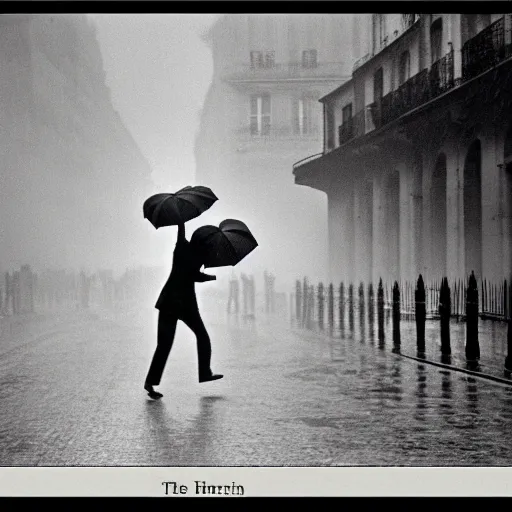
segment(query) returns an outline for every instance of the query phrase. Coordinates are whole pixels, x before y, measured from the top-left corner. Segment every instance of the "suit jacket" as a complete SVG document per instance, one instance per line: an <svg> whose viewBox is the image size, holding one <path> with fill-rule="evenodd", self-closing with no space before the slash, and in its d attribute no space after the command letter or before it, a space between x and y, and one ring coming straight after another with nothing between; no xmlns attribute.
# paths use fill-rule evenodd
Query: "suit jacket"
<svg viewBox="0 0 512 512"><path fill-rule="evenodd" d="M178 238L173 255L173 261L171 273L160 294L155 306L158 310L169 309L175 309L178 307L197 307L197 301L195 291L195 282L202 282L210 280L210 276L205 274L200 271L202 265L197 254L192 248L190 242L186 240L184 224L178 226Z"/></svg>

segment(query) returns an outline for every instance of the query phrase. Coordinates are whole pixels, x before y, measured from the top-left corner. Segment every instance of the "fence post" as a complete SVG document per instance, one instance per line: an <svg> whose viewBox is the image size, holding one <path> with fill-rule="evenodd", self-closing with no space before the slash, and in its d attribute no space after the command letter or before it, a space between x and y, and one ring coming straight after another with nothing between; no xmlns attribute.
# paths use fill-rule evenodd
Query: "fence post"
<svg viewBox="0 0 512 512"><path fill-rule="evenodd" d="M393 299L392 309L393 317L392 315L393 327L393 352L399 352L400 344L400 291L399 286L397 281L395 281L392 292L392 301Z"/></svg>
<svg viewBox="0 0 512 512"><path fill-rule="evenodd" d="M329 284L328 299L328 313L329 329L331 337L333 335L334 325L334 293L333 284L331 283Z"/></svg>
<svg viewBox="0 0 512 512"><path fill-rule="evenodd" d="M451 293L446 276L442 281L440 289L439 300L440 330L441 328L441 350L442 356L448 356L451 354L450 337L450 326L451 304Z"/></svg>
<svg viewBox="0 0 512 512"><path fill-rule="evenodd" d="M362 338L364 338L365 322L365 307L364 290L364 286L363 282L360 282L358 293L359 299L359 314L360 330L360 334ZM361 340L364 341L364 339Z"/></svg>
<svg viewBox="0 0 512 512"><path fill-rule="evenodd" d="M339 327L341 336L343 336L344 332L345 312L345 300L344 283L342 282L340 283L339 294L339 305L338 303L339 311Z"/></svg>
<svg viewBox="0 0 512 512"><path fill-rule="evenodd" d="M419 356L425 353L425 334L426 312L426 293L423 279L420 273L417 283L415 294L415 314L417 338L417 350Z"/></svg>
<svg viewBox="0 0 512 512"><path fill-rule="evenodd" d="M371 282L368 287L368 314L369 328L370 332L369 335L372 339L373 341L374 331L374 294L373 285Z"/></svg>
<svg viewBox="0 0 512 512"><path fill-rule="evenodd" d="M479 305L478 300L478 289L476 280L473 270L469 279L466 295L466 358L469 363L475 363L480 357L480 352L478 334L478 309Z"/></svg>
<svg viewBox="0 0 512 512"><path fill-rule="evenodd" d="M352 335L353 335L354 329L354 311L353 284L350 284L349 287L349 329Z"/></svg>
<svg viewBox="0 0 512 512"><path fill-rule="evenodd" d="M308 319L308 327L310 330L313 328L314 312L314 285L310 285L309 288L309 298Z"/></svg>
<svg viewBox="0 0 512 512"><path fill-rule="evenodd" d="M382 345L385 339L384 326L384 292L383 288L382 279L380 278L378 287L377 298L377 305L378 327L378 335L379 341Z"/></svg>
<svg viewBox="0 0 512 512"><path fill-rule="evenodd" d="M318 286L318 325L320 330L324 330L324 286L321 282Z"/></svg>

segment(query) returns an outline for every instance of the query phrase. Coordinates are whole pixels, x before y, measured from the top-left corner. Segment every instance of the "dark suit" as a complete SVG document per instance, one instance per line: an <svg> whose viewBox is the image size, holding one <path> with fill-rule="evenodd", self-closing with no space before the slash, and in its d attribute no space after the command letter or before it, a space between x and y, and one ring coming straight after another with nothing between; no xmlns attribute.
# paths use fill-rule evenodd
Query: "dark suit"
<svg viewBox="0 0 512 512"><path fill-rule="evenodd" d="M185 237L185 230L184 225L180 225L178 231L178 240L174 250L172 270L169 277L160 294L155 306L159 311L157 345L145 383L155 386L159 385L174 339L178 320L182 321L196 334L198 355L199 377L211 375L210 363L211 357L211 348L210 339L200 315L195 292L195 282L210 281L213 277L200 272L201 263L197 255Z"/></svg>

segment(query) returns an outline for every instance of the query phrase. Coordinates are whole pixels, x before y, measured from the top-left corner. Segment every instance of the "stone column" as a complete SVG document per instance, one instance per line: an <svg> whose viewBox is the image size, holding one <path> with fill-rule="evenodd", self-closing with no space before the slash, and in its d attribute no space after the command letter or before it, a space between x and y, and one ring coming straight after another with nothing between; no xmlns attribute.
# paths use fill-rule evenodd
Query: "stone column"
<svg viewBox="0 0 512 512"><path fill-rule="evenodd" d="M382 174L375 174L373 178L373 199L372 216L373 234L372 238L373 272L372 282L378 283L381 277L384 283L386 271L385 268L385 250L386 246L385 225L385 201L384 180Z"/></svg>
<svg viewBox="0 0 512 512"><path fill-rule="evenodd" d="M461 170L458 166L458 156L456 147L453 145L448 145L446 153L446 175L447 179L446 188L447 195L446 199L447 203L446 211L447 217L446 235L447 241L447 259L446 266L448 279L451 283L454 279L465 279L464 264L463 239L463 215L461 198L462 180Z"/></svg>
<svg viewBox="0 0 512 512"><path fill-rule="evenodd" d="M329 278L331 282L340 283L344 269L344 257L343 228L342 228L344 221L343 217L342 190L335 190L328 193L328 227L329 249Z"/></svg>
<svg viewBox="0 0 512 512"><path fill-rule="evenodd" d="M400 199L399 208L399 267L400 273L398 278L410 281L414 278L412 268L412 264L414 253L414 235L411 224L412 218L412 196L411 192L412 188L412 173L410 167L410 163L403 162L398 165L399 177L400 175L399 190Z"/></svg>
<svg viewBox="0 0 512 512"><path fill-rule="evenodd" d="M500 209L499 200L498 202L500 185L499 178L499 169L497 164L502 162L496 159L497 154L495 137L490 129L489 133L481 137L481 151L482 165L481 169L482 185L482 277L489 279L495 283L500 282L503 278L502 272L503 248L503 239L500 235L501 228Z"/></svg>
<svg viewBox="0 0 512 512"><path fill-rule="evenodd" d="M342 195L341 206L342 217L341 228L343 249L341 253L341 266L342 264L341 278L347 283L354 282L355 263L354 252L355 239L354 226L354 206L353 183L345 183L346 187Z"/></svg>
<svg viewBox="0 0 512 512"><path fill-rule="evenodd" d="M396 170L393 168L388 171L384 181L385 185L384 189L385 193L385 210L384 214L385 224L385 231L384 235L385 239L385 268L388 282L393 282L400 279L400 252L399 248L400 236L400 177Z"/></svg>
<svg viewBox="0 0 512 512"><path fill-rule="evenodd" d="M354 256L355 264L355 283L369 283L372 278L372 231L373 215L372 211L373 207L373 184L363 176L360 181L354 189L354 232L355 242L354 246L355 252Z"/></svg>
<svg viewBox="0 0 512 512"><path fill-rule="evenodd" d="M423 171L420 157L414 159L412 164L411 197L411 211L410 226L412 233L411 264L412 271L415 282L419 274L423 272L423 252L422 248L423 230L423 194L422 187Z"/></svg>

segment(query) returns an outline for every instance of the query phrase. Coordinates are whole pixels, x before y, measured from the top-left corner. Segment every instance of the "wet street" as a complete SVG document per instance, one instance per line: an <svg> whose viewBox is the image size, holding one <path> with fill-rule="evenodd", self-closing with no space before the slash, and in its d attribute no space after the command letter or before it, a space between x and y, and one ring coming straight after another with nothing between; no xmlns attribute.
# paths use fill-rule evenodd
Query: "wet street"
<svg viewBox="0 0 512 512"><path fill-rule="evenodd" d="M71 312L58 318L33 320L13 327L10 335L3 330L0 348L0 466L356 466L509 466L512 461L512 388L411 360L379 348L378 344L354 339L332 341L315 333L295 331L286 325L260 319L256 321L228 320L220 313L204 317L213 345L213 371L225 374L224 380L203 384L197 383L197 365L193 334L181 323L160 389L164 396L159 402L148 399L142 386L156 340L156 310L107 317L85 312Z"/></svg>

